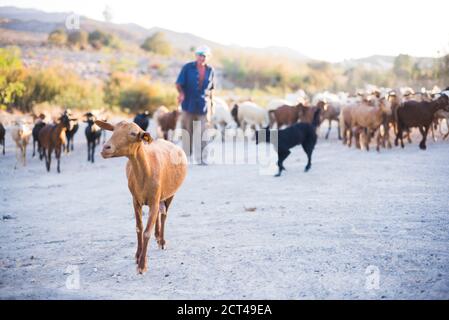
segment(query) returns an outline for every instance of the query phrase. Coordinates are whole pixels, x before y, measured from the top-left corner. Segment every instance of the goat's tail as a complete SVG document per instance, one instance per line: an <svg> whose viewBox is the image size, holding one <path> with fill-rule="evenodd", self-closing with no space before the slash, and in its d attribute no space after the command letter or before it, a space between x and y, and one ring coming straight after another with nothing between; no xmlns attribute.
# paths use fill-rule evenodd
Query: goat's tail
<svg viewBox="0 0 449 320"><path fill-rule="evenodd" d="M313 119L311 125L315 128L317 128L320 124L320 116L321 108L316 108L318 109L314 112Z"/></svg>

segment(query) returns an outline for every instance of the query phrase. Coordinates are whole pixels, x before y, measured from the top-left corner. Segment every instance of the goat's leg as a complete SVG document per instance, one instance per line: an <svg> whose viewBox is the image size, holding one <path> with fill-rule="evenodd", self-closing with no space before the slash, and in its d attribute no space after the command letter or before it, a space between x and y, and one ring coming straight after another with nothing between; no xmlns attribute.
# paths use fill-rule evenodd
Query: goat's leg
<svg viewBox="0 0 449 320"><path fill-rule="evenodd" d="M288 150L280 150L278 154L278 172L275 176L275 177L279 177L284 169L285 170L286 170L284 166L283 165L283 161L287 158L290 153L290 151Z"/></svg>
<svg viewBox="0 0 449 320"><path fill-rule="evenodd" d="M91 152L91 162L94 163L94 158L96 143L95 141L92 145Z"/></svg>
<svg viewBox="0 0 449 320"><path fill-rule="evenodd" d="M33 150L32 157L35 157L35 149L36 141L37 140L33 139Z"/></svg>
<svg viewBox="0 0 449 320"><path fill-rule="evenodd" d="M143 233L142 212L142 207L137 201L133 199L133 203L135 215L136 223L137 244L137 250L135 256L136 264L138 264L140 260L141 250L142 252Z"/></svg>
<svg viewBox="0 0 449 320"><path fill-rule="evenodd" d="M88 158L87 156L87 161L90 162L90 143L88 140L87 145L87 152Z"/></svg>
<svg viewBox="0 0 449 320"><path fill-rule="evenodd" d="M395 143L396 147L398 145L398 141L400 140L401 148L404 148L404 141L403 143L404 133L403 128L401 124L399 123L398 122L396 138Z"/></svg>
<svg viewBox="0 0 449 320"><path fill-rule="evenodd" d="M15 169L17 169L18 161L19 163L19 158L20 148L18 144L16 147L16 162L14 168Z"/></svg>
<svg viewBox="0 0 449 320"><path fill-rule="evenodd" d="M51 162L51 158L52 150L50 147L47 152L48 152L46 159L46 164L48 173L50 170Z"/></svg>
<svg viewBox="0 0 449 320"><path fill-rule="evenodd" d="M158 217L156 222L155 233L155 237L157 242L160 249L164 249L165 245L165 241L163 237L162 226L163 223L165 223L166 215L166 207L165 202L161 202L160 204Z"/></svg>
<svg viewBox="0 0 449 320"><path fill-rule="evenodd" d="M165 237L165 224L167 217L168 210L172 201L174 196L171 197L164 201L164 205L165 209L164 212L161 212L161 218L160 237L161 241L158 243L161 249L165 249L166 244Z"/></svg>
<svg viewBox="0 0 449 320"><path fill-rule="evenodd" d="M372 134L370 129L369 128L365 128L365 130L364 130L366 135L365 140L366 147L366 151L369 151L369 145L371 141L371 134Z"/></svg>
<svg viewBox="0 0 449 320"><path fill-rule="evenodd" d="M55 149L55 156L57 160L57 172L60 173L60 165L61 151L61 147Z"/></svg>
<svg viewBox="0 0 449 320"><path fill-rule="evenodd" d="M342 140L342 138L340 128L340 122L338 118L337 119L337 124L338 140Z"/></svg>
<svg viewBox="0 0 449 320"><path fill-rule="evenodd" d="M412 143L411 136L411 130L413 129L409 128L407 132L407 140L410 145Z"/></svg>
<svg viewBox="0 0 449 320"><path fill-rule="evenodd" d="M352 146L353 132L353 130L351 126L348 131L348 128L347 131L347 135L349 136L348 139L347 144L349 148ZM357 138L355 137L354 137L355 139Z"/></svg>
<svg viewBox="0 0 449 320"><path fill-rule="evenodd" d="M328 124L329 124L327 132L325 136L326 141L329 137L331 129L331 119L328 119Z"/></svg>
<svg viewBox="0 0 449 320"><path fill-rule="evenodd" d="M391 146L390 135L390 126L387 122L386 126L384 126L383 140L384 148L386 148L391 149L392 145Z"/></svg>
<svg viewBox="0 0 449 320"><path fill-rule="evenodd" d="M22 158L23 166L26 166L26 149L27 145L25 144L23 145L22 154Z"/></svg>
<svg viewBox="0 0 449 320"><path fill-rule="evenodd" d="M433 122L430 126L430 127L432 138L434 141L435 142L437 142L437 138L435 136L434 128L434 124Z"/></svg>
<svg viewBox="0 0 449 320"><path fill-rule="evenodd" d="M314 147L314 143L310 142L307 144L303 144L303 149L305 152L307 156L308 160L307 164L304 171L307 172L311 169L312 152L313 152Z"/></svg>
<svg viewBox="0 0 449 320"><path fill-rule="evenodd" d="M149 241L157 220L159 213L160 194L159 196L153 198L151 202L150 208L150 212L147 224L143 236L143 244L141 252L139 259L138 268L138 273L142 274L147 271L147 258L146 260L148 245Z"/></svg>
<svg viewBox="0 0 449 320"><path fill-rule="evenodd" d="M376 146L376 151L379 152L380 152L380 145L383 144L383 148L385 148L385 140L383 136L382 138L381 130L379 127L377 136L376 141L377 145Z"/></svg>
<svg viewBox="0 0 449 320"><path fill-rule="evenodd" d="M419 128L419 129L422 135L422 140L419 145L420 149L425 150L426 150L426 140L429 128L429 126L422 127Z"/></svg>

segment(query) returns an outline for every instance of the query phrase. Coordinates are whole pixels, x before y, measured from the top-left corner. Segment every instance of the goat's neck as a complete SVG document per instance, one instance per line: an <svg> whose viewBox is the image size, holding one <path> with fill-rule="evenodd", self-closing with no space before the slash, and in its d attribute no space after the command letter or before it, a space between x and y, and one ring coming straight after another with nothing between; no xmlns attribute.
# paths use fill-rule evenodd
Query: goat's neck
<svg viewBox="0 0 449 320"><path fill-rule="evenodd" d="M430 103L430 107L432 111L432 115L433 114L439 110L444 108L444 105L437 103L437 101L431 101Z"/></svg>
<svg viewBox="0 0 449 320"><path fill-rule="evenodd" d="M65 133L66 129L65 125L62 122L57 124L55 130L57 134L57 136L59 136L63 133Z"/></svg>
<svg viewBox="0 0 449 320"><path fill-rule="evenodd" d="M137 147L133 150L128 158L130 161L134 173L137 178L138 179L143 181L150 171L150 167L148 161L144 148L143 143L139 143Z"/></svg>

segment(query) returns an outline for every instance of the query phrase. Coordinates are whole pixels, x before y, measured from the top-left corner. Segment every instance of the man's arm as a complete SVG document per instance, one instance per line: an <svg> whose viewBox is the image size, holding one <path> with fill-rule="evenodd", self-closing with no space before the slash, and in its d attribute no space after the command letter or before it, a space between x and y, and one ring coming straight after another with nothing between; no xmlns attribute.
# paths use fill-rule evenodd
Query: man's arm
<svg viewBox="0 0 449 320"><path fill-rule="evenodd" d="M186 65L184 65L181 70L176 82L176 88L178 92L178 102L180 105L183 101L185 97L185 93L184 92L183 87L186 83Z"/></svg>
<svg viewBox="0 0 449 320"><path fill-rule="evenodd" d="M183 88L182 87L180 84L176 83L176 88L178 92L178 102L180 105L183 101L185 97Z"/></svg>

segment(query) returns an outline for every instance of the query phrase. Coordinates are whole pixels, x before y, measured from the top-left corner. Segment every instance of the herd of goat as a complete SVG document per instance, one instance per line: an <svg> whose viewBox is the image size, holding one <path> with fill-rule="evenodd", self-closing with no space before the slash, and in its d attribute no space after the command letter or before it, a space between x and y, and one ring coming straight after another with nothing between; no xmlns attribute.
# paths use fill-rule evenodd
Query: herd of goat
<svg viewBox="0 0 449 320"><path fill-rule="evenodd" d="M320 125L324 122L328 123L325 139L329 137L333 121L338 125L338 138L351 148L354 140L356 148L369 150L370 141L374 138L376 142L376 150L392 147L391 138L394 134L394 142L396 146L400 143L404 148L403 138L411 142L411 129L417 127L422 136L419 147L426 150L427 132L431 131L433 139L437 140L434 132L438 130L445 140L449 135L449 87L444 90L435 87L431 90L422 90L416 93L410 88L399 88L395 90L384 88L378 88L351 95L341 92L337 94L326 92L316 94L310 99L301 91L291 99L274 99L264 108L249 100L240 102L231 102L214 96L208 116L208 126L216 129L223 139L229 131L225 129L240 129L247 134L248 130L273 129L280 129L291 126L299 122L311 123L316 110L320 110ZM30 128L29 124L19 121L11 129L11 135L16 144L17 166L20 161L26 166L26 147L31 137L33 141L33 158L38 153L40 160L45 160L46 169L50 172L51 160L54 151L57 163L57 172L60 172L61 153L73 151L73 139L79 127L78 119L73 117L70 111L66 109L54 123L45 123L45 115L34 116L34 128ZM152 116L148 111L136 115L134 122L146 132L151 116L157 127L157 137L170 141L172 131L180 127L180 110L169 111L165 106L160 106ZM103 131L103 144L105 140L105 132L95 124L96 120L107 121L105 114L88 112L83 115L83 120L87 125L85 131L88 155L87 160L93 163L96 147L100 142ZM5 128L0 121L0 144L5 155ZM447 133L442 129L444 121L446 123Z"/></svg>

